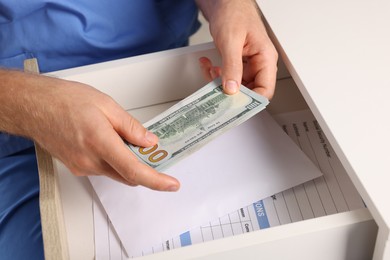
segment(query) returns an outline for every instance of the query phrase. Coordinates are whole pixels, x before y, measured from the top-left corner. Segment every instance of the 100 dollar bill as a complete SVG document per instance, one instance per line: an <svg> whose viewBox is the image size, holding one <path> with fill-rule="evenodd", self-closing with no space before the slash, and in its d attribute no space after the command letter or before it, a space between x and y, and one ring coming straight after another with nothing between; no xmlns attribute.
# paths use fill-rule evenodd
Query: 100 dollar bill
<svg viewBox="0 0 390 260"><path fill-rule="evenodd" d="M155 146L146 148L139 147L129 144L129 148L138 158L141 161L155 169L160 171L165 169L179 160L197 150L220 134L245 121L257 113L264 109L269 102L266 98L247 88L241 85L239 92L233 95L228 95L223 92L220 78L216 79L143 125L148 129L159 137L159 142Z"/></svg>

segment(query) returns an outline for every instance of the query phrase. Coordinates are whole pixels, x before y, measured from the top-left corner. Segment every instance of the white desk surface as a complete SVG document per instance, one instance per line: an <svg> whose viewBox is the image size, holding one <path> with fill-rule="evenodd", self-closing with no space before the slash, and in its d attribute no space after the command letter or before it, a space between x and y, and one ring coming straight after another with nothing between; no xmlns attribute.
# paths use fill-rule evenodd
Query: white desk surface
<svg viewBox="0 0 390 260"><path fill-rule="evenodd" d="M319 1L315 0L257 0L258 4L278 43L281 54L306 101L315 115L362 196L380 228L380 236L386 241L389 237L390 215L390 204L387 200L390 196L390 169L389 165L390 159L390 119L389 115L390 109L390 35L389 31L390 21L390 0L346 0L342 1L336 0Z"/></svg>

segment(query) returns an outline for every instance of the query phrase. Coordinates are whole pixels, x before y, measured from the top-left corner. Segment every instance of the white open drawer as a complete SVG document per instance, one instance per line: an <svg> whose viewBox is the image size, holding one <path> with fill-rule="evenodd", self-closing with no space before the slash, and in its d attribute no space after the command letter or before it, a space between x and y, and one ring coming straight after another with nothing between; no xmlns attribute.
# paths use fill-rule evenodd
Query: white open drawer
<svg viewBox="0 0 390 260"><path fill-rule="evenodd" d="M178 259L191 258L216 259L370 259L373 253L378 229L368 209L362 209L349 212L341 213L261 230L246 234L182 248L145 257L147 259ZM83 67L56 72L51 74L54 76L87 83L109 94L127 110L155 105L181 99L205 84L198 66L197 59L202 56L209 56L215 63L220 64L219 56L212 43L184 48ZM65 227L62 234L69 245L63 249L68 251L70 259L93 259L95 254L92 203L93 191L87 179L62 174L59 170L59 184ZM296 87L283 85L278 87L274 99L268 109L270 112L291 111L307 107ZM279 77L289 77L286 73L282 72ZM45 250L51 250L49 244L45 244Z"/></svg>

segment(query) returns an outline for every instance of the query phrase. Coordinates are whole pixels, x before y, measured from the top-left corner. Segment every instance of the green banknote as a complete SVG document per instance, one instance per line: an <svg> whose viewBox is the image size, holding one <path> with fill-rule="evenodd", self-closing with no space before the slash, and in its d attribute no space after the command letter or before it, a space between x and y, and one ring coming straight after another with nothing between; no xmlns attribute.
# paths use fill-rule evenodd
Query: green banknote
<svg viewBox="0 0 390 260"><path fill-rule="evenodd" d="M159 137L159 142L155 146L146 148L128 145L131 150L138 158L141 161L157 170L162 171L198 149L219 135L240 124L265 108L270 103L267 99L242 85L239 92L233 95L227 95L223 92L220 77L197 91L143 125L148 129Z"/></svg>

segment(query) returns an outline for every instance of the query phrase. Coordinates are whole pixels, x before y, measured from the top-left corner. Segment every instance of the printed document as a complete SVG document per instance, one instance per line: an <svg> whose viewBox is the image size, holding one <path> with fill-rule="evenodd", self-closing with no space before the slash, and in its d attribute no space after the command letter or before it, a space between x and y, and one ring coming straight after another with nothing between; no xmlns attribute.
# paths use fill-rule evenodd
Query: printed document
<svg viewBox="0 0 390 260"><path fill-rule="evenodd" d="M167 240L163 240L159 243L146 248L131 256L140 256L160 252L194 244L262 229L284 224L365 207L364 203L335 154L311 112L309 110L277 115L275 118L292 139L313 161L323 172L323 176L253 203L214 220L206 222L198 227ZM96 259L128 259L123 246L115 232L109 219L97 198L94 203L95 234L96 248Z"/></svg>
<svg viewBox="0 0 390 260"><path fill-rule="evenodd" d="M357 209L366 207L334 152L314 117L309 110L290 113L286 113L274 116L280 125L301 150L320 168L324 175L315 179L257 201L245 207L240 208L226 215L204 223L198 227L182 233L169 239L163 240L140 251L135 253L129 257L146 255L226 237L308 219ZM95 231L96 259L127 259L126 252L97 197L94 201L94 219Z"/></svg>
<svg viewBox="0 0 390 260"><path fill-rule="evenodd" d="M321 172L283 131L265 110L246 122L212 141L197 152L181 161L166 171L166 173L178 178L182 185L179 192L171 193L153 191L143 187L129 187L104 177L94 177L90 179L99 199L128 255L132 256L139 255L144 250L201 225L211 220L225 216L237 209L317 177L321 176Z"/></svg>

